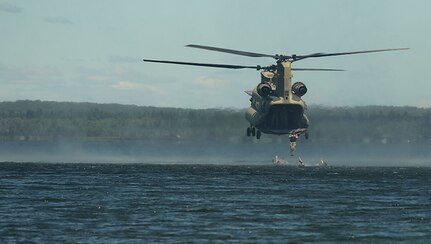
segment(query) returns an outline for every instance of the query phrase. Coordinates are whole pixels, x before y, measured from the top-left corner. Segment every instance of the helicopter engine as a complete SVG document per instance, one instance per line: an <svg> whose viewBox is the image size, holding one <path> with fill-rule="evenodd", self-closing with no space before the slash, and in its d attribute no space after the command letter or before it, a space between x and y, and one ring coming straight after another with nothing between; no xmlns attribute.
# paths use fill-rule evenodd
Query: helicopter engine
<svg viewBox="0 0 431 244"><path fill-rule="evenodd" d="M269 95L271 92L271 88L269 84L264 83L260 83L257 87L257 91L258 93L261 97L265 97Z"/></svg>
<svg viewBox="0 0 431 244"><path fill-rule="evenodd" d="M295 82L292 86L292 90L296 95L300 97L306 94L307 92L307 88L304 83L300 82Z"/></svg>

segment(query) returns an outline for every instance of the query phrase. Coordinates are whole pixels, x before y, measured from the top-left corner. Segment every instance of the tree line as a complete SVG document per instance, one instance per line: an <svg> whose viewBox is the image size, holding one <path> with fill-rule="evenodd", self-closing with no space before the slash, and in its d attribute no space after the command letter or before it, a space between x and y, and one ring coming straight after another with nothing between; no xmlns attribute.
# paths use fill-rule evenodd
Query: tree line
<svg viewBox="0 0 431 244"><path fill-rule="evenodd" d="M166 140L177 141L186 140L191 141L210 140L239 143L253 141L247 137L245 132L248 124L244 117L245 109L198 109L164 108L128 105L37 101L17 101L15 102L0 102L0 140L29 140L33 141L48 140ZM355 107L339 107L309 106L307 113L310 120L310 136L309 143L416 143L431 142L431 109L411 107L373 106ZM262 142L284 141L288 140L286 136L263 135Z"/></svg>

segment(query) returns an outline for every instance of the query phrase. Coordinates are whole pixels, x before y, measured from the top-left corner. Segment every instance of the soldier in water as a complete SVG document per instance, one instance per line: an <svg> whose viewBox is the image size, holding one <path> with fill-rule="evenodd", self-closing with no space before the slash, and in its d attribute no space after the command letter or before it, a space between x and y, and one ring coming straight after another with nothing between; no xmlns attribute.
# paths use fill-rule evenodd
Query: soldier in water
<svg viewBox="0 0 431 244"><path fill-rule="evenodd" d="M301 158L302 157L298 157L298 167L300 168L304 168L305 167L305 163L304 162Z"/></svg>

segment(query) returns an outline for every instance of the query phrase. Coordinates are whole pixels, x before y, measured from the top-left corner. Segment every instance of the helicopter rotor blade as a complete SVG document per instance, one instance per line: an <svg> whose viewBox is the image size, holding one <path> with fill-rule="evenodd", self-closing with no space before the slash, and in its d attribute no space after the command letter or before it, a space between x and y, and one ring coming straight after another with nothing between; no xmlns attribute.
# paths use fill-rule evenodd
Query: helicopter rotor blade
<svg viewBox="0 0 431 244"><path fill-rule="evenodd" d="M242 51L230 49L221 48L208 46L198 45L192 44L188 44L190 45L186 45L186 47L189 47L202 49L220 52L228 53L232 54L245 56L252 57L269 57L277 59L279 58L279 55L271 55L258 53L252 52Z"/></svg>
<svg viewBox="0 0 431 244"><path fill-rule="evenodd" d="M165 63L169 64L188 65L192 66L211 67L219 68L238 69L251 69L260 70L264 69L269 70L275 70L276 66L261 67L260 65L254 66L233 65L225 64L201 63L187 62L172 61L162 60L156 60L144 59L142 60L146 62ZM338 69L332 69L310 68L293 68L290 70L297 71L344 71L346 70Z"/></svg>
<svg viewBox="0 0 431 244"><path fill-rule="evenodd" d="M349 55L366 53L381 52L390 51L394 51L407 50L410 48L393 48L391 49L383 49L373 50L359 51L349 52L329 53L316 53L308 55L293 55L293 61L296 61L308 58L324 57L333 56Z"/></svg>
<svg viewBox="0 0 431 244"><path fill-rule="evenodd" d="M220 48L216 47L192 44L190 44L185 46L187 47L198 48L207 50L227 53L232 54L245 56L250 57L270 57L279 60L288 60L292 62L297 61L308 58L326 57L331 56L351 55L355 54L372 53L377 52L394 51L407 50L410 48L399 48L383 49L373 50L357 51L349 52L327 53L315 53L307 55L298 55L294 54L290 56L286 55L277 55L279 54L274 55L264 54L252 52L235 50L233 49Z"/></svg>
<svg viewBox="0 0 431 244"><path fill-rule="evenodd" d="M237 69L244 69L248 68L249 69L254 69L259 70L262 68L259 66L247 66L237 65L219 64L203 63L183 62L174 61L158 60L143 59L143 61L147 62L164 63L170 64L187 65L195 66L210 67L220 68Z"/></svg>
<svg viewBox="0 0 431 244"><path fill-rule="evenodd" d="M330 69L314 68L291 68L291 70L298 71L345 71L347 70L339 69Z"/></svg>

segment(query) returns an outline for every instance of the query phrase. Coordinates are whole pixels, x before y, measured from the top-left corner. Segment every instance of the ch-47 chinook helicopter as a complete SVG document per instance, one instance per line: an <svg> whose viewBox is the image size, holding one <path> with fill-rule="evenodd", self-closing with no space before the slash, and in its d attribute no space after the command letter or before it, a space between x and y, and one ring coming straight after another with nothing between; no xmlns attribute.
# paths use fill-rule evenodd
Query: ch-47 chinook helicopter
<svg viewBox="0 0 431 244"><path fill-rule="evenodd" d="M307 55L272 55L214 47L190 44L185 47L190 47L251 57L267 57L276 59L276 64L264 67L259 65L255 66L232 65L226 64L199 63L144 59L142 60L146 62L150 62L197 66L233 69L255 69L261 72L261 82L251 91L245 91L251 96L250 100L251 106L247 109L245 118L249 121L250 125L247 129L247 136L255 136L260 139L261 133L281 135L289 134L291 149L291 153L295 150L296 140L303 133L308 140L308 133L309 121L305 113L306 105L302 97L307 92L307 88L303 82L295 82L292 86L292 76L291 71L345 71L340 69L291 68L292 63L298 61L309 58L313 58L357 54L389 51L406 50L409 48L399 48L333 53L315 53Z"/></svg>

